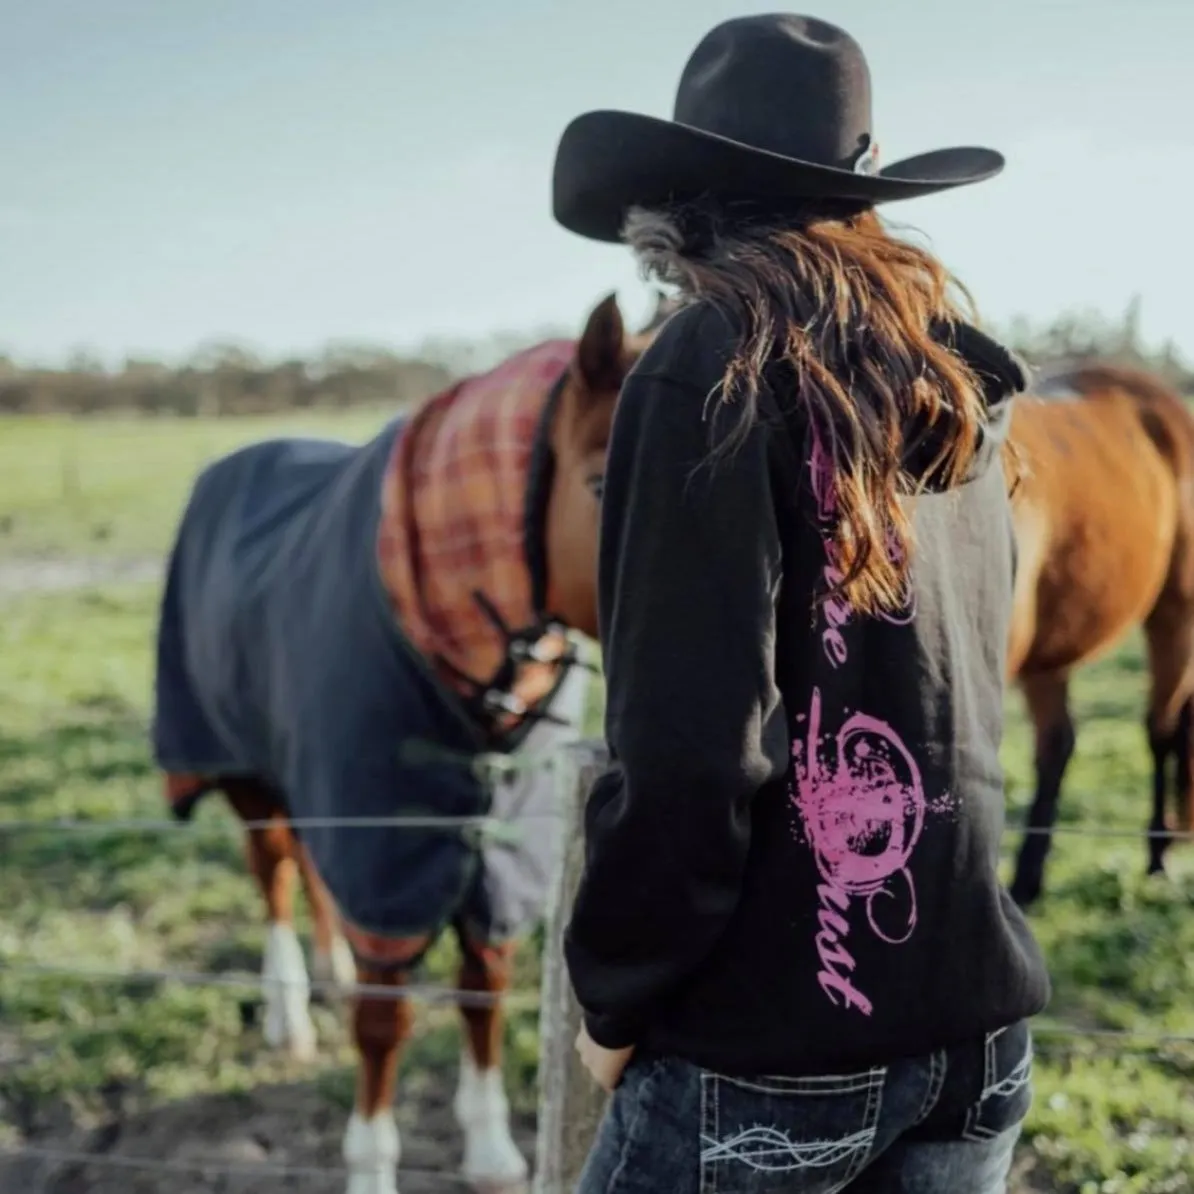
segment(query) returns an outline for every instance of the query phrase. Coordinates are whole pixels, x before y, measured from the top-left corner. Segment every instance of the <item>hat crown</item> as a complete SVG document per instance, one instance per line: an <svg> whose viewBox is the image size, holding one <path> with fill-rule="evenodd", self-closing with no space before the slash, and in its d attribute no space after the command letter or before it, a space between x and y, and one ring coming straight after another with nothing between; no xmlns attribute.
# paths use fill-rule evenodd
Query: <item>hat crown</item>
<svg viewBox="0 0 1194 1194"><path fill-rule="evenodd" d="M823 20L791 14L769 14L729 20L715 27L702 39L686 63L677 91L673 116L677 122L790 158L852 171L871 144L871 76L861 47L847 32Z"/></svg>

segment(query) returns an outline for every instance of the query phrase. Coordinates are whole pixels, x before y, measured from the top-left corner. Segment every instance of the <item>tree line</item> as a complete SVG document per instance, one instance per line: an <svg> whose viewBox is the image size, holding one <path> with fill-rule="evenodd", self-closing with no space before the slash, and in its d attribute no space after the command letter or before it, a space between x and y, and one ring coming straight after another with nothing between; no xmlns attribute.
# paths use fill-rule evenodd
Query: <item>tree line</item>
<svg viewBox="0 0 1194 1194"><path fill-rule="evenodd" d="M27 367L0 355L0 414L63 414L87 416L121 413L183 417L261 414L315 408L340 408L362 405L408 406L450 384L454 378L486 368L522 346L561 332L543 327L528 335L501 334L482 341L430 339L408 354L370 345L331 345L311 357L268 361L235 344L209 344L178 366L152 360L128 359L117 369L79 352L63 368ZM1140 334L1140 302L1135 299L1118 319L1090 313L1068 313L1041 327L1020 318L998 332L1034 365L1102 359L1143 366L1156 372L1184 393L1194 395L1194 370L1171 345L1146 346Z"/></svg>
<svg viewBox="0 0 1194 1194"><path fill-rule="evenodd" d="M1000 330L1006 342L1036 366L1046 368L1052 365L1077 364L1099 360L1140 367L1155 373L1185 396L1194 396L1194 367L1185 359L1171 340L1157 346L1145 344L1141 331L1141 300L1136 296L1119 318L1109 318L1097 312L1068 312L1042 327L1022 318L1013 320L1008 327Z"/></svg>

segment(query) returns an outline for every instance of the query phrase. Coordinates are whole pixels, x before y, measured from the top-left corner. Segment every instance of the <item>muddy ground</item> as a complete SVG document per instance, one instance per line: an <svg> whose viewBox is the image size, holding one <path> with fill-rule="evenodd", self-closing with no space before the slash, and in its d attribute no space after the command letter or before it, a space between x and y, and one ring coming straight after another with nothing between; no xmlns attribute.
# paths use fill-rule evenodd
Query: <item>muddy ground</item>
<svg viewBox="0 0 1194 1194"><path fill-rule="evenodd" d="M111 1165L82 1165L18 1157L0 1158L1 1194L285 1194L344 1194L340 1144L347 1114L309 1082L290 1085L262 1087L240 1096L203 1096L138 1112L127 1107L120 1091L111 1092L111 1117L89 1131L72 1126L68 1109L39 1115L24 1143L40 1149L101 1153L109 1160L152 1158L165 1163L157 1172ZM422 1073L409 1079L399 1113L403 1152L399 1176L401 1194L456 1194L470 1189L455 1177L460 1161L460 1135L451 1112L451 1076ZM534 1156L534 1119L516 1119L516 1139L529 1160ZM283 1175L269 1170L292 1166L300 1171ZM0 1119L21 1121L19 1113L0 1113ZM237 1173L218 1172L220 1165L234 1167Z"/></svg>
<svg viewBox="0 0 1194 1194"><path fill-rule="evenodd" d="M111 1117L87 1131L72 1125L67 1108L27 1124L26 1143L38 1149L98 1153L111 1160L152 1158L165 1164L156 1170L0 1156L0 1194L295 1194L343 1194L345 1184L339 1147L347 1113L310 1082L260 1087L245 1095L197 1097L138 1112L125 1107L121 1091L111 1092ZM402 1194L469 1194L471 1188L457 1177L461 1156L461 1138L451 1110L453 1075L423 1071L406 1078L398 1115L403 1144L398 1186ZM1058 1194L1055 1187L1034 1176L1031 1157L1020 1157L1008 1194ZM533 1165L535 1142L534 1116L515 1116L515 1139ZM19 1109L0 1108L0 1121L20 1122Z"/></svg>
<svg viewBox="0 0 1194 1194"><path fill-rule="evenodd" d="M206 1097L159 1107L138 1116L115 1113L107 1124L88 1132L73 1131L65 1123L28 1142L42 1148L102 1152L109 1158L157 1158L172 1166L157 1172L20 1159L0 1161L0 1194L296 1194L343 1194L345 1179L340 1172L318 1173L341 1168L340 1141L346 1115L307 1084L260 1088L245 1096ZM410 1090L400 1118L403 1154L399 1175L400 1194L468 1194L470 1188L456 1177L460 1158L460 1138L450 1107L452 1089L447 1078L424 1075L419 1087ZM1036 1184L1024 1162L1020 1164L1008 1194L1046 1194L1055 1187ZM516 1119L515 1136L526 1157L534 1161L534 1118L525 1116ZM236 1174L202 1169L202 1164L235 1166ZM268 1171L281 1165L299 1170L286 1176ZM198 1170L186 1172L173 1167L198 1163Z"/></svg>

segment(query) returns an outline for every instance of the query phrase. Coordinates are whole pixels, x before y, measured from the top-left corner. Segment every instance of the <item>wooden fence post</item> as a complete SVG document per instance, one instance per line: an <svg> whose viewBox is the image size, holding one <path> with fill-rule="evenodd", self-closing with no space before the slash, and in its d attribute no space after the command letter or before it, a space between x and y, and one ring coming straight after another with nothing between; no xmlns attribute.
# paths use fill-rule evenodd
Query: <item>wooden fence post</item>
<svg viewBox="0 0 1194 1194"><path fill-rule="evenodd" d="M541 990L538 1125L534 1194L572 1194L605 1107L606 1097L580 1064L573 1045L580 1026L580 1011L568 978L563 951L564 933L583 867L583 811L586 795L608 760L603 743L595 740L582 740L563 749L557 763L562 803L563 840L559 864L547 906Z"/></svg>

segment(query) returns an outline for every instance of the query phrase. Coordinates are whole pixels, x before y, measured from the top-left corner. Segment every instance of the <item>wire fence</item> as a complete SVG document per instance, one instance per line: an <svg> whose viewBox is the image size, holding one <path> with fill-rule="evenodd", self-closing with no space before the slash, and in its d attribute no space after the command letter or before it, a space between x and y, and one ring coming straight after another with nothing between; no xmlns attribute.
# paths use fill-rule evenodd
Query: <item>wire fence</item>
<svg viewBox="0 0 1194 1194"><path fill-rule="evenodd" d="M321 1166L259 1162L237 1162L206 1159L184 1160L33 1146L10 1148L0 1146L0 1162L22 1160L39 1161L56 1166L98 1167L129 1172L147 1172L165 1176L182 1177L200 1175L231 1177L345 1181L351 1172L346 1166ZM398 1183L415 1179L445 1185L460 1186L460 1177L450 1172L399 1166L397 1173Z"/></svg>
<svg viewBox="0 0 1194 1194"><path fill-rule="evenodd" d="M278 989L290 987L303 988L328 996L412 1001L431 1005L448 1003L462 1007L535 1007L538 1003L538 990L514 990L499 994L460 989L432 984L339 984L331 980L310 979L306 981L232 973L201 972L167 969L104 969L35 963L4 963L0 964L0 978L6 975L61 979L77 982L136 986L172 983L189 987L252 990L265 986Z"/></svg>
<svg viewBox="0 0 1194 1194"><path fill-rule="evenodd" d="M167 833L180 830L191 832L223 832L277 829L280 819L243 820L226 818L187 822L176 819L61 819L0 820L0 834L48 832L146 834ZM496 817L481 815L456 816L416 815L395 815L389 816L337 817L285 817L285 824L299 831L310 829L351 828L371 829L386 828L418 830L441 829L446 832L470 829L491 830L500 833L508 822ZM528 810L523 816L542 819L558 819L558 812Z"/></svg>
<svg viewBox="0 0 1194 1194"><path fill-rule="evenodd" d="M226 1161L209 1157L191 1160L177 1158L134 1155L30 1144L0 1146L0 1164L22 1162L39 1163L59 1169L79 1170L92 1168L129 1174L142 1173L165 1177L243 1178L258 1181L269 1178L287 1182L308 1181L344 1182L352 1175L348 1167L273 1162L267 1159L251 1162ZM1154 1050L1169 1046L1194 1046L1194 1034L1151 1034L1118 1029L1077 1029L1063 1025L1036 1023L1033 1030L1038 1046L1043 1044L1050 1053L1057 1042L1071 1049L1083 1040L1114 1041L1119 1049L1145 1048ZM399 1185L416 1179L424 1183L460 1188L457 1174L443 1170L399 1166L397 1173Z"/></svg>
<svg viewBox="0 0 1194 1194"><path fill-rule="evenodd" d="M221 817L192 821L146 818L109 819L95 818L0 819L0 835L57 832L89 834L150 834L183 831L191 833L226 833L277 828L278 819L248 820ZM285 817L285 824L300 832L305 829L354 828L366 829L389 828L420 830L441 829L446 832L474 830L500 838L509 837L510 820L492 816L393 815L354 817ZM1003 845L1018 835L1034 836L1047 835L1108 839L1194 841L1194 830L1169 829L1157 830L1137 828L1126 825L1094 826L1066 822L1050 827L1029 826L1016 822L1006 826ZM561 814L560 810L529 809L518 813L516 820L558 820Z"/></svg>
<svg viewBox="0 0 1194 1194"><path fill-rule="evenodd" d="M335 997L367 997L373 999L409 999L429 1006L446 1005L463 1008L497 1006L513 1010L536 1010L540 1001L539 988L520 988L499 995L432 984L396 986L361 984L338 985L329 980L311 980L309 984L242 974L193 972L165 969L107 970L70 966L16 963L0 965L0 978L7 975L34 978L53 978L76 982L135 986L173 983L191 987L257 991L267 980L270 987L309 986L309 990ZM1033 1023L1034 1037L1047 1041L1084 1040L1114 1042L1120 1047L1146 1050L1194 1045L1194 1033L1167 1032L1148 1029L1080 1027L1059 1022L1039 1019ZM80 1026L98 1032L111 1032L114 1025Z"/></svg>
<svg viewBox="0 0 1194 1194"><path fill-rule="evenodd" d="M346 984L312 978L305 982L231 972L214 973L171 969L102 969L0 959L0 978L141 987L175 984L190 987L262 992L263 988L295 985L332 998L408 999L422 1004L537 1009L540 997L538 989L521 989L496 994L433 984ZM25 1144L0 1146L0 1163L22 1161L69 1169L97 1168L126 1173L151 1173L167 1177L202 1175L213 1177L344 1182L351 1172L347 1167L256 1161L226 1161L210 1157L187 1159L129 1155L114 1152ZM59 834L103 835L120 834L226 833L277 827L277 820L243 821L228 817L183 821L171 818L74 818L0 820L0 842L22 835ZM1194 1066L1194 1033L1089 1027L1037 1019L1032 1029L1042 1053L1073 1052L1112 1048L1117 1052L1168 1055ZM509 820L487 815L450 817L430 815L285 818L295 831L327 829L388 829L469 833L486 840L515 841L518 835L513 821L561 817L562 810L527 810ZM1064 823L1049 828L1009 823L1003 845L1019 837L1045 834L1095 839L1192 841L1194 831ZM499 782L536 767L556 765L552 757L513 760L505 756L487 758L477 772L490 782ZM398 1178L454 1186L459 1182L455 1174L438 1170L399 1168ZM72 1034L114 1032L113 1024L72 1026Z"/></svg>
<svg viewBox="0 0 1194 1194"><path fill-rule="evenodd" d="M58 1169L79 1170L93 1168L130 1174L141 1173L164 1177L244 1178L254 1180L346 1182L352 1171L346 1166L281 1163L266 1159L250 1162L225 1160L209 1157L190 1159L136 1155L32 1144L14 1146L0 1145L0 1164L22 1162L39 1163ZM1059 1043L1067 1050L1090 1040L1114 1041L1119 1049L1160 1049L1166 1046L1194 1046L1194 1035L1146 1033L1117 1029L1078 1029L1060 1024L1035 1023L1033 1029L1038 1046L1043 1045L1048 1053ZM416 1179L424 1183L459 1188L460 1178L451 1171L400 1166L397 1172L399 1185Z"/></svg>
<svg viewBox="0 0 1194 1194"><path fill-rule="evenodd" d="M272 987L300 986L335 997L365 997L373 999L407 999L431 1006L448 1005L464 1008L498 1006L513 1010L535 1010L540 1004L539 988L523 988L495 994L431 984L395 986L370 984L339 985L329 980L311 980L306 983L241 974L192 972L166 969L106 970L34 963L0 964L0 977L11 975L35 978L54 978L74 982L138 986L171 983L192 987L255 991L266 984ZM1149 1049L1194 1045L1194 1034L1146 1029L1081 1027L1038 1018L1033 1024L1033 1036L1051 1041L1071 1039L1116 1042L1122 1046ZM98 1025L95 1031L111 1031L110 1025Z"/></svg>
<svg viewBox="0 0 1194 1194"><path fill-rule="evenodd" d="M310 978L306 981L272 977L268 979L246 974L197 972L167 969L104 970L40 964L0 965L0 975L9 974L59 978L79 982L136 986L172 983L187 987L252 990L267 986L274 989L305 988L314 993L335 997L367 998L373 1000L409 1000L429 1005L448 1004L466 1008L502 1006L511 1008L534 1007L538 1004L538 990L517 989L498 994L449 987L437 984L339 984L331 980Z"/></svg>

